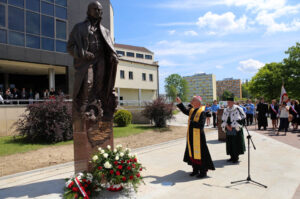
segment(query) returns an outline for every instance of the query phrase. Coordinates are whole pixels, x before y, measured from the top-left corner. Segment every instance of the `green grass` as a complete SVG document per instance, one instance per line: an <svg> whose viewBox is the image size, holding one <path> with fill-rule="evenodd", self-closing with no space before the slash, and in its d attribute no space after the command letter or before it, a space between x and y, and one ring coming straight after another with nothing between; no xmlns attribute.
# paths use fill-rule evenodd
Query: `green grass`
<svg viewBox="0 0 300 199"><path fill-rule="evenodd" d="M13 136L6 136L4 137L0 137L0 156L9 155L18 153L22 153L27 152L32 150L36 150L42 148L52 146L58 146L65 145L73 143L73 141L60 142L55 144L46 144L42 143L32 144L25 141L22 137L18 137L14 138Z"/></svg>
<svg viewBox="0 0 300 199"><path fill-rule="evenodd" d="M158 129L152 126L146 125L131 124L126 127L114 127L114 138L125 137L136 134L143 133L145 131L149 130L153 130Z"/></svg>
<svg viewBox="0 0 300 199"><path fill-rule="evenodd" d="M179 113L180 111L176 109L172 111L173 115L175 115Z"/></svg>
<svg viewBox="0 0 300 199"><path fill-rule="evenodd" d="M22 153L47 147L54 146L59 146L64 145L73 144L73 141L60 142L55 144L51 144L41 143L33 144L26 142L23 138L19 136L15 138L12 136L7 136L3 137L0 137L0 156L11 155L11 154ZM114 127L114 138L125 137L136 134L142 133L148 130L165 131L169 129L165 128L167 129L158 129L152 126L148 125L142 125L130 124L129 126L125 127Z"/></svg>

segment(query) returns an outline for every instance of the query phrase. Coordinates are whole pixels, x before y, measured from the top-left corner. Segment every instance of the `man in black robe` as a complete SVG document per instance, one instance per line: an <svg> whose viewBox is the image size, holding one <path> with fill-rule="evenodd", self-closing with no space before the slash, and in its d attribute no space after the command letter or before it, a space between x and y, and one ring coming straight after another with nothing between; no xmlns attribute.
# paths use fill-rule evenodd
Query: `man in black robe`
<svg viewBox="0 0 300 199"><path fill-rule="evenodd" d="M258 119L257 117L258 123L258 130L262 129L260 128L263 127L265 131L268 125L267 117L268 115L268 106L265 102L264 104L264 98L261 98L259 104L258 102L256 111L258 112Z"/></svg>
<svg viewBox="0 0 300 199"><path fill-rule="evenodd" d="M102 121L110 121L112 120L116 105L116 98L113 92L117 69L118 60L109 31L101 25L102 14L102 5L97 1L88 4L87 19L83 22L79 23L75 25L69 37L67 48L68 51L74 58L75 77L73 95L73 117L88 115L90 113L88 107L99 103L103 110L103 116ZM102 111L102 110L95 110L98 111Z"/></svg>
<svg viewBox="0 0 300 199"><path fill-rule="evenodd" d="M187 137L187 141L186 148L184 156L184 162L193 167L193 171L189 176L195 176L196 174L198 178L203 178L207 176L207 170L216 170L213 163L206 143L206 139L204 131L204 127L206 119L205 110L205 106L201 106L201 97L193 97L191 103L192 107L186 108L182 103L179 97L176 98L177 106L184 114L189 116L189 120Z"/></svg>

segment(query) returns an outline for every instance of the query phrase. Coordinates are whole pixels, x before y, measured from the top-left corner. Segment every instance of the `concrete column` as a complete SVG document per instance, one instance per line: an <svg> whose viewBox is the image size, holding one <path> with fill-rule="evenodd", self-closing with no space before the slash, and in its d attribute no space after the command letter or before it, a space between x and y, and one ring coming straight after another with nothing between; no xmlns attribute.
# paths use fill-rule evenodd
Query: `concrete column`
<svg viewBox="0 0 300 199"><path fill-rule="evenodd" d="M139 106L141 106L141 102L142 98L141 89L139 89L138 102L139 100Z"/></svg>
<svg viewBox="0 0 300 199"><path fill-rule="evenodd" d="M51 68L48 69L49 81L49 91L52 87L55 91L55 70Z"/></svg>
<svg viewBox="0 0 300 199"><path fill-rule="evenodd" d="M5 73L4 76L4 89L3 87L4 91L3 91L5 94L5 91L8 87L9 89L9 74Z"/></svg>

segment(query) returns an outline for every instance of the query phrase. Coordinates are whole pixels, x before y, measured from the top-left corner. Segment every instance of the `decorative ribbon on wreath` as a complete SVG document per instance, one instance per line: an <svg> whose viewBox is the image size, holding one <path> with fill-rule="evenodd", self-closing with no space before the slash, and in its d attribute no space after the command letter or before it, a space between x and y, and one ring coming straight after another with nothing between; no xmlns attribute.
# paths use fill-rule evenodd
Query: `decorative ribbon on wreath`
<svg viewBox="0 0 300 199"><path fill-rule="evenodd" d="M75 182L80 191L84 198L85 199L89 199L89 198L83 187L77 177L75 178Z"/></svg>

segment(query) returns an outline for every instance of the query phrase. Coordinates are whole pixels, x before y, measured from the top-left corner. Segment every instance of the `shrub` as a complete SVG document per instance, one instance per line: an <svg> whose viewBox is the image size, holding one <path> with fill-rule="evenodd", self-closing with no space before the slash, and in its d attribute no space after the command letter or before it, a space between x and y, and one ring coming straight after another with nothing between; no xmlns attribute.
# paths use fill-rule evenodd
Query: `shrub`
<svg viewBox="0 0 300 199"><path fill-rule="evenodd" d="M130 125L132 120L132 116L131 112L130 112L126 110L119 110L115 113L114 118L114 123L115 123L120 127L124 127L129 125L129 123Z"/></svg>
<svg viewBox="0 0 300 199"><path fill-rule="evenodd" d="M58 143L56 142L71 140L73 137L71 109L71 103L63 102L61 99L56 101L48 101L40 103L33 104L28 106L25 113L17 122L17 130L21 136L24 136L28 141L33 142Z"/></svg>
<svg viewBox="0 0 300 199"><path fill-rule="evenodd" d="M168 104L164 98L162 98L160 97L153 101L154 102L147 103L145 108L142 112L143 116L155 122L155 127L160 127L158 128L165 127L166 127L166 123L168 119L169 120L173 118L173 104Z"/></svg>

